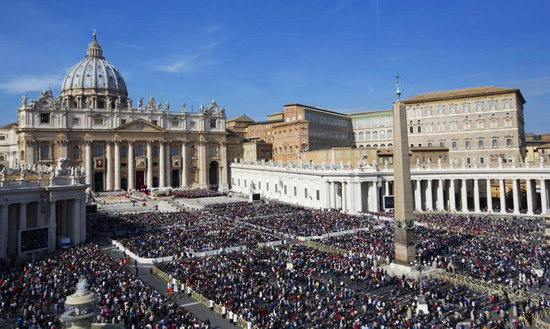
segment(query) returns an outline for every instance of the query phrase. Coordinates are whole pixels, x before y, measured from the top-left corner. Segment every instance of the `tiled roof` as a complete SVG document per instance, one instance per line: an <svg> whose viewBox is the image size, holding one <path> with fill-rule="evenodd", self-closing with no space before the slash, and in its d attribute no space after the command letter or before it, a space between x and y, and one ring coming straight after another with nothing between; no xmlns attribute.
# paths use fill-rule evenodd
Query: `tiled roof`
<svg viewBox="0 0 550 329"><path fill-rule="evenodd" d="M506 88L491 86L482 86L480 87L476 87L457 89L440 91L424 93L422 94L405 99L403 102L407 104L422 102L441 100L462 98L480 96L493 95L505 93L518 93L524 103L525 101L519 89L513 88Z"/></svg>

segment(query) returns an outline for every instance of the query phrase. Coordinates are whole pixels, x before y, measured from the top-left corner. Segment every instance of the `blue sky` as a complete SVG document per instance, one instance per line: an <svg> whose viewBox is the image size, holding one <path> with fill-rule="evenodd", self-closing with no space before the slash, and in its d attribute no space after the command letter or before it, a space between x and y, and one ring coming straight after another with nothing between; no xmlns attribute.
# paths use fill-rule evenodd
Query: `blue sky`
<svg viewBox="0 0 550 329"><path fill-rule="evenodd" d="M394 98L394 74L400 72L404 97L430 91L486 85L521 88L526 101L526 132L550 132L550 1L408 0L344 0L156 1L0 1L0 125L14 121L21 96L27 93L33 99L41 89L51 86L56 95L66 71L84 56L94 27L107 59L122 72L132 98L153 96L159 101L170 102L175 110L183 103L195 108L213 99L226 108L230 117L244 113L256 119L264 119L266 114L281 110L283 104L297 102L345 112L350 112L389 108Z"/></svg>

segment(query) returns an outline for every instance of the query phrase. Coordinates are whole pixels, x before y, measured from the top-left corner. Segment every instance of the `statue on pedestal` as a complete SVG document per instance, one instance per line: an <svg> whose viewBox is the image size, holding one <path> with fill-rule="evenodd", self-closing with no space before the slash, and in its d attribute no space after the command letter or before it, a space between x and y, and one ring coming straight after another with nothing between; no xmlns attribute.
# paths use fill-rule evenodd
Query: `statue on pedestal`
<svg viewBox="0 0 550 329"><path fill-rule="evenodd" d="M143 100L141 96L140 98L139 96L137 105L138 109L141 109L143 105Z"/></svg>
<svg viewBox="0 0 550 329"><path fill-rule="evenodd" d="M23 95L21 99L21 105L24 107L28 106L27 105L27 95Z"/></svg>
<svg viewBox="0 0 550 329"><path fill-rule="evenodd" d="M167 102L165 104L165 111L169 111L170 109L170 104L171 103Z"/></svg>
<svg viewBox="0 0 550 329"><path fill-rule="evenodd" d="M181 112L184 113L186 112L186 105L184 102L181 107Z"/></svg>

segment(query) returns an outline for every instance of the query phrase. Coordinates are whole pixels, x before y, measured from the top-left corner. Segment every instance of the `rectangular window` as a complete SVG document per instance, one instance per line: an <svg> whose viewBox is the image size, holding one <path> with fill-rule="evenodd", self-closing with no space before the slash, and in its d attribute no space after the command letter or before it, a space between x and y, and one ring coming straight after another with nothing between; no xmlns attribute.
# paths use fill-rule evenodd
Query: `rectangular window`
<svg viewBox="0 0 550 329"><path fill-rule="evenodd" d="M457 149L457 143L458 142L454 141L452 143L452 149Z"/></svg>
<svg viewBox="0 0 550 329"><path fill-rule="evenodd" d="M99 117L101 118L94 118L93 121L94 125L103 125L103 118Z"/></svg>
<svg viewBox="0 0 550 329"><path fill-rule="evenodd" d="M77 126L80 125L80 118L78 117L73 117L73 125Z"/></svg>
<svg viewBox="0 0 550 329"><path fill-rule="evenodd" d="M127 120L125 119L121 119L121 125L125 125L127 122Z"/></svg>
<svg viewBox="0 0 550 329"><path fill-rule="evenodd" d="M470 141L465 141L465 147L466 149L470 149Z"/></svg>
<svg viewBox="0 0 550 329"><path fill-rule="evenodd" d="M484 149L484 140L478 140L478 147L482 149L483 147Z"/></svg>
<svg viewBox="0 0 550 329"><path fill-rule="evenodd" d="M178 127L179 125L179 121L178 119L174 119L172 120L171 121L171 127Z"/></svg>
<svg viewBox="0 0 550 329"><path fill-rule="evenodd" d="M294 195L295 196L297 196L297 188L295 185L293 189Z"/></svg>
<svg viewBox="0 0 550 329"><path fill-rule="evenodd" d="M153 120L152 122L153 124L158 126L158 121L157 120Z"/></svg>
<svg viewBox="0 0 550 329"><path fill-rule="evenodd" d="M506 146L508 147L512 147L513 145L512 139L511 138L507 138L506 141Z"/></svg>
<svg viewBox="0 0 550 329"><path fill-rule="evenodd" d="M216 128L217 124L217 120L215 119L211 119L210 122L210 128Z"/></svg>
<svg viewBox="0 0 550 329"><path fill-rule="evenodd" d="M498 140L494 139L492 141L492 147L494 148L498 148Z"/></svg>
<svg viewBox="0 0 550 329"><path fill-rule="evenodd" d="M304 188L304 194L305 198L308 198L308 189L306 188Z"/></svg>
<svg viewBox="0 0 550 329"><path fill-rule="evenodd" d="M320 199L320 191L318 190L316 190L316 200L319 201Z"/></svg>
<svg viewBox="0 0 550 329"><path fill-rule="evenodd" d="M40 123L43 124L49 124L50 122L50 114L48 113L41 113L40 116Z"/></svg>
<svg viewBox="0 0 550 329"><path fill-rule="evenodd" d="M269 184L267 181L266 186L266 191L269 191Z"/></svg>

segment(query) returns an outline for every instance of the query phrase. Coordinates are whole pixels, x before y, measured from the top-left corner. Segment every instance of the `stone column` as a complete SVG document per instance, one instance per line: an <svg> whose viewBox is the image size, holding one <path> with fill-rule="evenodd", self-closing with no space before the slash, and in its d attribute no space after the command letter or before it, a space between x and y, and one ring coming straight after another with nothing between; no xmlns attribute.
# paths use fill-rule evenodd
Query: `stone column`
<svg viewBox="0 0 550 329"><path fill-rule="evenodd" d="M541 178L540 183L541 205L541 213L544 214L548 213L548 194L546 180Z"/></svg>
<svg viewBox="0 0 550 329"><path fill-rule="evenodd" d="M422 183L421 185L422 180L416 180L415 183L416 183L415 188L415 205L416 211L422 212L423 211L422 204L421 187Z"/></svg>
<svg viewBox="0 0 550 329"><path fill-rule="evenodd" d="M70 217L71 223L70 222L71 232L71 238L73 245L76 245L81 243L80 236L80 199L73 199L75 200L71 200L72 208L72 216Z"/></svg>
<svg viewBox="0 0 550 329"><path fill-rule="evenodd" d="M493 212L492 194L491 185L491 179L487 177L486 184L487 203L487 207L489 212Z"/></svg>
<svg viewBox="0 0 550 329"><path fill-rule="evenodd" d="M476 213L480 213L481 212L480 207L480 194L479 185L479 181L477 178L473 180L474 184L474 191L473 195L474 201L474 210Z"/></svg>
<svg viewBox="0 0 550 329"><path fill-rule="evenodd" d="M347 183L342 181L341 184L341 190L342 200L341 207L343 212L347 212L348 206L347 202L348 200L347 191L348 193Z"/></svg>
<svg viewBox="0 0 550 329"><path fill-rule="evenodd" d="M444 181L443 179L439 179L438 181L437 192L437 210L439 211L443 211L445 210L444 197Z"/></svg>
<svg viewBox="0 0 550 329"><path fill-rule="evenodd" d="M162 142L159 142L159 187L165 187L166 185L166 153L165 151L166 145L164 141L160 141Z"/></svg>
<svg viewBox="0 0 550 329"><path fill-rule="evenodd" d="M113 167L112 146L112 142L108 141L106 143L106 182L105 186L107 191L112 191L113 189L112 180L113 182Z"/></svg>
<svg viewBox="0 0 550 329"><path fill-rule="evenodd" d="M362 183L361 182L357 182L353 185L355 185L355 207L356 213L359 213L364 211L363 207L362 196L362 186L361 188Z"/></svg>
<svg viewBox="0 0 550 329"><path fill-rule="evenodd" d="M505 213L507 212L506 205L506 197L505 184L505 180L500 178L499 183L500 202L501 213Z"/></svg>
<svg viewBox="0 0 550 329"><path fill-rule="evenodd" d="M147 184L147 188L150 189L153 187L153 162L152 147L152 143L151 141L147 141L146 147L147 159L147 178L146 180Z"/></svg>
<svg viewBox="0 0 550 329"><path fill-rule="evenodd" d="M172 172L171 167L172 169L171 153L172 151L171 146L172 146L170 141L166 142L165 150L166 148L165 155L165 186L167 187L171 187L172 185L172 176L171 174Z"/></svg>
<svg viewBox="0 0 550 329"><path fill-rule="evenodd" d="M27 229L28 222L27 221L27 203L22 203L24 202L20 203L19 204L19 230L23 230Z"/></svg>
<svg viewBox="0 0 550 329"><path fill-rule="evenodd" d="M85 144L85 173L86 175L85 182L88 186L89 189L92 190L93 168L92 146L94 144L90 141L86 141Z"/></svg>
<svg viewBox="0 0 550 329"><path fill-rule="evenodd" d="M49 229L48 233L49 237L49 249L50 251L55 250L56 242L56 201L50 201L50 207L48 223Z"/></svg>
<svg viewBox="0 0 550 329"><path fill-rule="evenodd" d="M9 214L8 209L9 211L9 205L1 205L0 208L0 259L4 259L4 261L7 257L8 239L8 226Z"/></svg>
<svg viewBox="0 0 550 329"><path fill-rule="evenodd" d="M513 209L513 213L516 214L520 214L520 206L521 208L519 197L519 188L518 179L514 178L512 182L513 184L513 202L514 204Z"/></svg>
<svg viewBox="0 0 550 329"><path fill-rule="evenodd" d="M220 145L221 158L222 166L221 171L220 190L223 192L228 191L229 187L228 180L228 170L229 164L227 158L227 143L226 141L222 141Z"/></svg>
<svg viewBox="0 0 550 329"><path fill-rule="evenodd" d="M529 215L533 215L534 213L534 197L533 180L529 179L525 179L526 186L527 206L527 214Z"/></svg>
<svg viewBox="0 0 550 329"><path fill-rule="evenodd" d="M121 168L120 149L120 141L115 141L114 144L114 189L117 190L121 190L121 171L120 173Z"/></svg>
<svg viewBox="0 0 550 329"><path fill-rule="evenodd" d="M128 184L128 191L136 190L135 189L135 162L134 149L135 145L133 141L129 141L128 144L127 160L128 174L127 180Z"/></svg>
<svg viewBox="0 0 550 329"><path fill-rule="evenodd" d="M467 181L466 179L462 179L461 186L461 211L464 212L469 212L468 206L467 193Z"/></svg>
<svg viewBox="0 0 550 329"><path fill-rule="evenodd" d="M455 212L457 210L456 205L456 198L455 181L454 179L450 179L449 197L450 203L450 210L451 212Z"/></svg>
<svg viewBox="0 0 550 329"><path fill-rule="evenodd" d="M384 189L384 196L389 196L390 194L390 184L389 180L385 180Z"/></svg>
<svg viewBox="0 0 550 329"><path fill-rule="evenodd" d="M371 184L369 194L370 200L372 204L370 206L370 211L376 212L380 211L379 200L379 188L376 181L372 181Z"/></svg>
<svg viewBox="0 0 550 329"><path fill-rule="evenodd" d="M85 199L81 198L79 202L80 208L80 215L81 213L80 222L80 242L82 243L86 241L86 203Z"/></svg>
<svg viewBox="0 0 550 329"><path fill-rule="evenodd" d="M203 188L204 189L208 188L208 181L207 177L208 171L208 162L207 145L207 141L203 140L202 139L199 143L199 163L200 167L199 172L199 188Z"/></svg>
<svg viewBox="0 0 550 329"><path fill-rule="evenodd" d="M189 184L188 183L188 142L183 140L182 144L181 157L182 157L181 164L182 169L181 176L181 188L187 188Z"/></svg>
<svg viewBox="0 0 550 329"><path fill-rule="evenodd" d="M356 184L353 182L349 182L347 183L348 203L348 208L350 213L356 213L356 203L355 192L356 188L355 187Z"/></svg>
<svg viewBox="0 0 550 329"><path fill-rule="evenodd" d="M57 144L59 148L59 157L62 158L68 158L68 149L67 151L68 140L59 140L61 141L57 141L56 145ZM55 159L55 155L52 154L52 158Z"/></svg>
<svg viewBox="0 0 550 329"><path fill-rule="evenodd" d="M426 195L426 210L429 211L433 211L433 199L432 180L430 179L427 180Z"/></svg>
<svg viewBox="0 0 550 329"><path fill-rule="evenodd" d="M335 192L336 194L335 187L335 183L333 182L329 182L329 204L331 209L335 209L336 208L335 197Z"/></svg>

